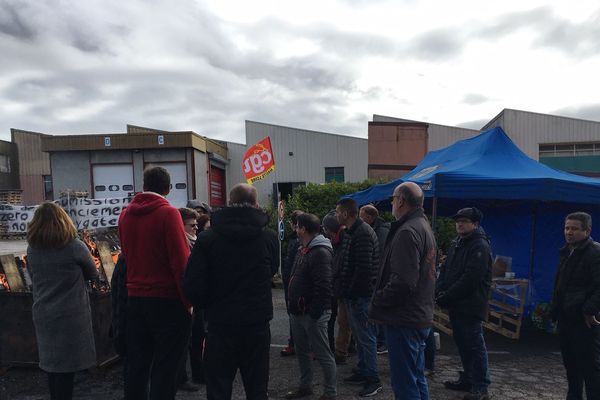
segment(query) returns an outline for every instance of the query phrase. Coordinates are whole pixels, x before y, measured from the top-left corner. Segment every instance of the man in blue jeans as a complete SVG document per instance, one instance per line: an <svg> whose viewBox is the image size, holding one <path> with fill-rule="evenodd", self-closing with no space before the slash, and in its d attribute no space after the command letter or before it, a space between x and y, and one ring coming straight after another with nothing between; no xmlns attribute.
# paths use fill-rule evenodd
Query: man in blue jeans
<svg viewBox="0 0 600 400"><path fill-rule="evenodd" d="M411 182L405 182L394 189L392 204L392 212L396 220L392 225L383 251L381 265L369 313L370 319L384 327L389 356L392 386L396 400L428 400L429 396L427 383L424 373L424 357L425 341L429 334L433 318L433 306L435 283L435 267L436 241L423 209L423 193L419 186Z"/></svg>
<svg viewBox="0 0 600 400"><path fill-rule="evenodd" d="M482 321L486 319L488 310L488 300L491 283L492 267L491 251L489 240L480 225L483 215L476 207L460 209L453 217L456 225L457 237L450 248L445 262L441 268L436 289L436 301L440 307L448 309L454 339L458 349L464 371L459 373L459 380L443 382L447 389L470 392L464 396L464 400L485 400L489 399L488 388L490 382L487 351L483 335Z"/></svg>
<svg viewBox="0 0 600 400"><path fill-rule="evenodd" d="M368 320L368 308L373 291L379 265L379 246L376 234L371 227L358 216L358 204L352 199L341 199L336 206L336 217L339 223L346 226L345 234L340 245L341 261L338 272L340 281L341 297L347 306L351 328L355 339L358 359L358 371L349 377L345 378L344 382L364 386L358 393L362 398L376 395L382 389L377 367L377 345L375 328Z"/></svg>

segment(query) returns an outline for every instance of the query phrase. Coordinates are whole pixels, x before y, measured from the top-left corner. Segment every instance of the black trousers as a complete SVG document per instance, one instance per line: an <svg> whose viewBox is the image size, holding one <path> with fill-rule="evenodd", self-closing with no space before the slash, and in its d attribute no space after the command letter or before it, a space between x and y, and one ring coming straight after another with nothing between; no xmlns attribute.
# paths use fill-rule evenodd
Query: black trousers
<svg viewBox="0 0 600 400"><path fill-rule="evenodd" d="M269 323L265 322L257 325L247 326L220 326L216 327L209 324L208 328L204 358L208 400L230 400L232 395L232 383L239 368L246 395L247 400L267 400L267 393L269 377L269 354L271 337Z"/></svg>
<svg viewBox="0 0 600 400"><path fill-rule="evenodd" d="M74 373L52 373L48 372L48 378L50 394L50 400L71 400L73 391L74 381Z"/></svg>
<svg viewBox="0 0 600 400"><path fill-rule="evenodd" d="M583 395L584 383L587 399L600 399L600 326L589 328L584 324L582 315L581 320L574 321L559 319L558 329L560 346L564 365L566 370L568 385L568 389L567 400L579 400L583 399Z"/></svg>
<svg viewBox="0 0 600 400"><path fill-rule="evenodd" d="M176 392L178 367L188 342L191 317L180 300L176 299L129 297L127 305L127 358L125 378L125 395L127 400L173 400Z"/></svg>
<svg viewBox="0 0 600 400"><path fill-rule="evenodd" d="M187 371L187 360L190 360L191 371L192 379L198 383L204 383L205 381L202 357L204 341L206 335L205 331L203 311L195 311L192 317L191 336L186 349L189 349L189 353L184 351L184 356L181 361L178 374L178 384L186 383L189 379Z"/></svg>

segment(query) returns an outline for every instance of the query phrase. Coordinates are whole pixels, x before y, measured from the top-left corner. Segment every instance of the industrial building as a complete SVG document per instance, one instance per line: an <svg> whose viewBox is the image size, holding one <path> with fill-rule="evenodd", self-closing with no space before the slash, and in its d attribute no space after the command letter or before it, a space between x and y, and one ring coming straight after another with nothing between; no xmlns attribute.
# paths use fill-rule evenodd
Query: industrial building
<svg viewBox="0 0 600 400"><path fill-rule="evenodd" d="M489 128L501 126L518 147L532 158L555 168L582 175L600 176L600 122L510 109L505 109L478 130L443 125L375 114L368 124L368 139L251 121L245 122L245 143L224 142L207 138L191 131L171 132L129 125L124 133L68 135L52 135L15 129L11 130L11 142L0 142L0 190L22 190L23 205L31 205L60 197L60 193L70 190L88 192L90 197L103 198L127 196L142 190L142 172L148 165L162 165L172 173L173 186L169 199L180 207L189 199L199 199L217 207L226 205L228 192L233 184L246 181L242 168L242 160L248 148L266 137L270 137L277 169L255 184L262 205L276 203L278 192L284 199L300 185L333 181L357 182L365 179L392 180L412 170L428 152L446 147L459 140L472 137Z"/></svg>
<svg viewBox="0 0 600 400"><path fill-rule="evenodd" d="M331 181L348 182L355 182L367 179L368 149L368 140L363 138L307 130L246 120L245 131L246 145L227 143L230 150L230 182L246 182L242 169L242 160L246 149L268 136L270 137L277 169L264 179L254 184L259 194L259 201L264 205L275 202L279 193L284 199L291 195L296 187L305 185L309 183L323 183Z"/></svg>
<svg viewBox="0 0 600 400"><path fill-rule="evenodd" d="M479 130L448 126L387 116L374 115L368 127L369 147L369 177L376 179L394 179L403 175L414 168L423 158L427 152L441 149L457 141L474 136L485 130L500 126L520 149L533 159L558 169L577 174L591 176L600 176L600 122L511 109L504 109Z"/></svg>
<svg viewBox="0 0 600 400"><path fill-rule="evenodd" d="M24 204L37 204L44 200L58 199L63 192L87 192L91 198L112 198L127 197L143 190L143 170L150 166L163 166L171 173L171 190L167 198L174 206L183 207L189 199L199 199L217 207L226 205L226 180L227 148L225 144L201 136L191 131L179 132L169 132L128 125L125 133L69 135L47 135L19 130L13 130L13 140L19 144L19 163L26 174L21 175Z"/></svg>

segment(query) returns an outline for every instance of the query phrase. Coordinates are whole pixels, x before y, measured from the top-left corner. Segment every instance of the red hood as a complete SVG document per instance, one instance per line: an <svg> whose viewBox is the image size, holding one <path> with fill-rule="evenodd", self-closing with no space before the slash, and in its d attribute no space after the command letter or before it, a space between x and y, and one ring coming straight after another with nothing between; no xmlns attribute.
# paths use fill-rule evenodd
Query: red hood
<svg viewBox="0 0 600 400"><path fill-rule="evenodd" d="M150 213L160 207L168 206L171 204L164 197L156 193L152 192L143 192L136 195L132 201L127 207L128 212L134 215L144 215Z"/></svg>

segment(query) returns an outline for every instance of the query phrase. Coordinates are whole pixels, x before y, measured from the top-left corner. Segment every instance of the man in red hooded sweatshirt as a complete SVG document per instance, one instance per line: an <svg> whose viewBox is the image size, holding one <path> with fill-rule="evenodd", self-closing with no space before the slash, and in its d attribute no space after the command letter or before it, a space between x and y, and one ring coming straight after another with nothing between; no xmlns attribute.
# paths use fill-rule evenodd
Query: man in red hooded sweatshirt
<svg viewBox="0 0 600 400"><path fill-rule="evenodd" d="M119 221L119 231L122 250L126 260L127 270L127 358L125 376L125 394L127 400L140 399L165 400L174 399L177 385L177 368L188 340L191 319L189 302L185 298L181 287L183 274L190 252L183 225L178 209L171 206L165 198L170 188L170 176L166 169L158 166L144 170L144 192L137 194L121 215Z"/></svg>

